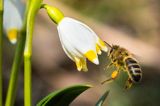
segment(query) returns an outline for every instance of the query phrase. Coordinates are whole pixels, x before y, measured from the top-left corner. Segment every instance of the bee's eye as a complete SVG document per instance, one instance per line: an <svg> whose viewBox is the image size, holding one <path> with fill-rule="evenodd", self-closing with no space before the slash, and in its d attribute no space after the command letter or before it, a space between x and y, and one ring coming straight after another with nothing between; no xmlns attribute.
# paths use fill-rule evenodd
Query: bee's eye
<svg viewBox="0 0 160 106"><path fill-rule="evenodd" d="M116 62L116 59L114 59L113 62Z"/></svg>
<svg viewBox="0 0 160 106"><path fill-rule="evenodd" d="M110 55L113 51L113 47L110 51Z"/></svg>

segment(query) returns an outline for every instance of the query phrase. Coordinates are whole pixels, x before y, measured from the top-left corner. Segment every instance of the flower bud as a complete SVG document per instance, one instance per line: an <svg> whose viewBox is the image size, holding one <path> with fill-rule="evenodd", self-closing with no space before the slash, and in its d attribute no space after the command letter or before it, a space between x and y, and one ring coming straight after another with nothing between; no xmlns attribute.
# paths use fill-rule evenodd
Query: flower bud
<svg viewBox="0 0 160 106"><path fill-rule="evenodd" d="M64 17L63 13L58 9L54 7L50 6L46 4L44 4L40 7L47 9L46 10L49 16L52 20L53 21L57 24L61 21Z"/></svg>

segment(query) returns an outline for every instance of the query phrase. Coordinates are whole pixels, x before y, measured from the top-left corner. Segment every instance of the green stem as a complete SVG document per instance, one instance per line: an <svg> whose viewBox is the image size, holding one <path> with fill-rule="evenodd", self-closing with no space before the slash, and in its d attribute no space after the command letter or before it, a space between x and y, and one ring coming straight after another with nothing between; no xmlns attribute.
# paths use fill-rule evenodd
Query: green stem
<svg viewBox="0 0 160 106"><path fill-rule="evenodd" d="M32 101L31 95L32 97L31 87L32 89L31 82L31 62L32 46L33 31L34 25L34 20L37 13L40 8L42 1L43 0L32 0L30 4L29 11L27 17L27 29L26 40L24 54L24 105L27 106L31 106L32 102L31 99Z"/></svg>
<svg viewBox="0 0 160 106"><path fill-rule="evenodd" d="M18 77L19 69L23 54L25 41L25 33L26 33L24 29L21 33L22 33L24 34L20 34L20 36L17 43L18 43L17 46L15 54L14 61L12 66L10 78L8 90L6 99L6 103L5 106L13 106L15 101L17 87Z"/></svg>
<svg viewBox="0 0 160 106"><path fill-rule="evenodd" d="M2 92L2 46L3 32L3 0L0 0L0 106L4 105L3 104L2 100L3 101L2 95L3 97Z"/></svg>
<svg viewBox="0 0 160 106"><path fill-rule="evenodd" d="M13 106L15 101L16 94L17 88L18 77L20 64L23 57L24 45L25 45L26 31L26 26L27 18L24 18L23 27L21 31L20 30L20 35L18 40L15 54L14 59L12 66L10 78L8 89L7 94L5 105L6 106ZM25 13L25 17L27 16L28 12L29 5L30 1L28 1L27 4Z"/></svg>

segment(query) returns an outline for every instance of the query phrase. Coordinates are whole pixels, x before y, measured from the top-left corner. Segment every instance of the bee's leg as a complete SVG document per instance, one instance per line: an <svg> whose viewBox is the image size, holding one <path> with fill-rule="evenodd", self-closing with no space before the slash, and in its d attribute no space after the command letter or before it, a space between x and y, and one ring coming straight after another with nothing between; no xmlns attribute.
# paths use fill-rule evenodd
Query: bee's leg
<svg viewBox="0 0 160 106"><path fill-rule="evenodd" d="M127 80L125 85L125 89L129 89L132 85L133 83L131 79L129 77L128 80Z"/></svg>
<svg viewBox="0 0 160 106"><path fill-rule="evenodd" d="M112 72L111 77L107 79L100 83L103 84L104 84L104 83L112 81L116 79L119 73L119 70L116 70Z"/></svg>
<svg viewBox="0 0 160 106"><path fill-rule="evenodd" d="M103 69L106 70L114 64L112 62Z"/></svg>

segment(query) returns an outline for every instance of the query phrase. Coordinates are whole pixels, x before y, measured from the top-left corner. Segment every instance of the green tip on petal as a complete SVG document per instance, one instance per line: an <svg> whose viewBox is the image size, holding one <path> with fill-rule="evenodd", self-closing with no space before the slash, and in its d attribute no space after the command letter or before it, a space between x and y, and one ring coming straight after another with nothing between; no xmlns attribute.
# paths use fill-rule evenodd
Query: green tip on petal
<svg viewBox="0 0 160 106"><path fill-rule="evenodd" d="M50 6L46 4L42 4L41 8L45 8L46 9L49 16L57 25L64 17L63 13L57 8Z"/></svg>

